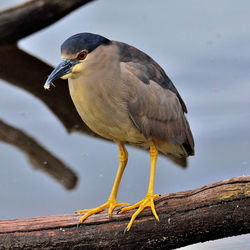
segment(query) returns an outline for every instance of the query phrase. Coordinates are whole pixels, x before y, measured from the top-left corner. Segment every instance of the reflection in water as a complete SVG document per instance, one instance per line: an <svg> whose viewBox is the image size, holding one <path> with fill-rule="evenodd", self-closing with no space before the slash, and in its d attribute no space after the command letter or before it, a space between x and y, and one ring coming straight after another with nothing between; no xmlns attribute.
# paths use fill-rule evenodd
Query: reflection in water
<svg viewBox="0 0 250 250"><path fill-rule="evenodd" d="M71 189L75 188L78 179L75 173L61 161L54 156L49 152L38 144L34 139L27 135L22 131L8 125L0 120L0 140L4 142L12 145L16 147L24 153L28 158L32 166L36 169L43 171L63 185L67 189Z"/></svg>

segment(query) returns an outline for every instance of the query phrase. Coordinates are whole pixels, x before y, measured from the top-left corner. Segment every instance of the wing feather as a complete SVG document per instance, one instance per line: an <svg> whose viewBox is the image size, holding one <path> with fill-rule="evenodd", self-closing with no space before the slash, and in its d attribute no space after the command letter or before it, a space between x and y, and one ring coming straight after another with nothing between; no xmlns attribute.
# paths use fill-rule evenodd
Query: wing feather
<svg viewBox="0 0 250 250"><path fill-rule="evenodd" d="M129 86L130 92L128 107L129 114L131 119L135 125L146 138L152 137L157 139L164 140L175 145L180 145L184 150L182 157L186 157L194 154L194 143L192 134L187 120L184 114L187 110L185 104L171 81L166 75L159 65L151 58L144 53L131 46L124 44L119 45L122 54L121 61L121 69L126 72L127 76L129 75L129 79L124 79Z"/></svg>
<svg viewBox="0 0 250 250"><path fill-rule="evenodd" d="M187 113L187 109L185 104L177 90L172 82L165 72L158 63L157 63L149 56L136 48L125 43L117 42L115 42L118 47L120 51L120 58L121 62L125 62L132 66L136 68L141 69L144 74L144 76L140 74L138 74L142 77L146 77L145 79L150 79L156 82L163 88L168 89L176 94L180 102L184 112ZM145 83L147 82L142 81Z"/></svg>

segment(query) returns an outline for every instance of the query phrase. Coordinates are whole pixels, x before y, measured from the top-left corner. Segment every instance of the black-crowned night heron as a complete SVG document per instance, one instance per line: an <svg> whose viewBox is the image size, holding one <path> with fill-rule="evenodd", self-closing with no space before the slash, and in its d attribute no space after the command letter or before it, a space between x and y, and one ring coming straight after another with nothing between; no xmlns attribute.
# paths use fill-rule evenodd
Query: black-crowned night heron
<svg viewBox="0 0 250 250"><path fill-rule="evenodd" d="M89 216L108 208L109 217L115 207L124 205L128 203L117 203L116 199L120 183L128 158L128 154L124 144L127 143L143 147L149 150L151 162L148 191L144 199L133 205L122 208L121 213L138 207L126 228L129 230L138 214L146 207L150 207L156 219L159 220L155 210L154 199L160 195L154 193L154 181L158 151L170 158L180 165L186 165L186 158L194 153L194 143L188 122L184 114L188 111L183 101L175 87L162 68L150 57L141 51L127 44L111 40L99 35L88 33L80 33L70 37L61 45L62 62L52 71L43 88L49 89L51 82L59 78L68 79L70 94L77 110L83 121L96 133L105 138L117 142L119 149L119 167L110 196L106 203L96 208L77 211L77 213L86 213L80 219L81 223Z"/></svg>

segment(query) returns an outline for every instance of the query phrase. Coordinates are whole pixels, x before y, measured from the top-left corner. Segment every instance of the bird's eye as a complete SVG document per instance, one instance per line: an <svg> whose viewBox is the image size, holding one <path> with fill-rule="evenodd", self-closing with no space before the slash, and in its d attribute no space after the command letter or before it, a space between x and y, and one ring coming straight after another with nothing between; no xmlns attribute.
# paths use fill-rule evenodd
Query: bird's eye
<svg viewBox="0 0 250 250"><path fill-rule="evenodd" d="M86 58L87 54L87 52L85 51L83 51L79 53L77 57L79 60L84 60Z"/></svg>

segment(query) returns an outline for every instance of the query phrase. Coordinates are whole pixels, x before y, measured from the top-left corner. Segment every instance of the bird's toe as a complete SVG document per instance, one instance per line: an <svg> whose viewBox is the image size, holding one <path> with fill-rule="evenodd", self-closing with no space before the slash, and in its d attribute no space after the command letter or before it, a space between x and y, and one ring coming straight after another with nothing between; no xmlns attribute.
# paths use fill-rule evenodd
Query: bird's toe
<svg viewBox="0 0 250 250"><path fill-rule="evenodd" d="M109 199L107 202L100 206L95 208L89 209L79 210L74 213L81 214L85 214L81 217L80 218L80 223L82 223L85 219L94 214L96 214L103 211L104 209L108 208L108 216L111 217L112 213L115 208L115 207L122 206L129 204L130 203L117 203L116 200L112 199Z"/></svg>
<svg viewBox="0 0 250 250"><path fill-rule="evenodd" d="M132 210L133 209L138 208L134 214L133 214L129 223L126 229L128 231L129 231L132 225L136 218L144 209L144 208L149 207L151 208L152 212L156 219L157 220L159 221L159 218L156 212L154 203L154 199L160 196L157 194L155 194L151 195L147 194L144 200L142 200L130 206L122 208L120 212L122 213L126 211Z"/></svg>

